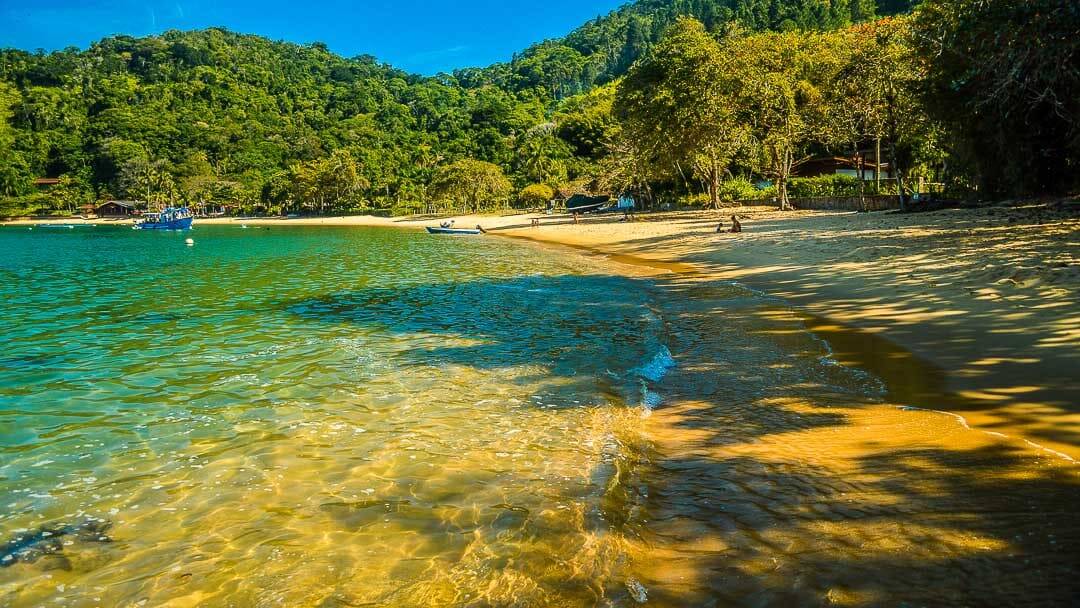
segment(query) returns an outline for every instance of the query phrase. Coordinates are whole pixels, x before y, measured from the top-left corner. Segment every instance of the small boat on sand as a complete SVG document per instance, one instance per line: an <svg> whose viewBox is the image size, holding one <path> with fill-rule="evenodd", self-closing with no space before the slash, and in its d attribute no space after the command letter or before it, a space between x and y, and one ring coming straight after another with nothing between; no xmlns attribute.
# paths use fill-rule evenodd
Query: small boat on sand
<svg viewBox="0 0 1080 608"><path fill-rule="evenodd" d="M601 196L593 197L581 194L576 194L569 199L566 203L567 212L574 215L600 211L610 205L610 196Z"/></svg>
<svg viewBox="0 0 1080 608"><path fill-rule="evenodd" d="M463 235L478 235L483 233L482 229L477 228L475 229L464 229L437 227L426 227L429 234Z"/></svg>
<svg viewBox="0 0 1080 608"><path fill-rule="evenodd" d="M158 213L149 213L144 215L142 219L136 221L133 228L140 230L187 230L191 229L193 223L194 217L189 208L168 208Z"/></svg>

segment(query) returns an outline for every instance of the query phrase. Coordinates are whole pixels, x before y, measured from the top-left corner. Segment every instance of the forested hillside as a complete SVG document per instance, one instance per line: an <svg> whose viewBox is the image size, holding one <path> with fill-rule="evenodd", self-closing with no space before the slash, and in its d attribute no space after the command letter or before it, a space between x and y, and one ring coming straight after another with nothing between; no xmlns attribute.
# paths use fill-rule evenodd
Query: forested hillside
<svg viewBox="0 0 1080 608"><path fill-rule="evenodd" d="M623 75L633 63L659 41L665 31L681 16L690 16L703 23L708 31L719 33L727 24L736 23L748 31L814 31L833 30L871 19L877 14L877 2L873 0L640 0L584 25L562 39L547 41L527 49L509 62L482 69L462 70L455 74L466 87L487 83L513 90L538 88L557 98L578 93ZM885 0L884 4L895 5L897 0Z"/></svg>
<svg viewBox="0 0 1080 608"><path fill-rule="evenodd" d="M490 208L521 200L539 201L556 186L639 192L645 200L719 200L766 193L753 191L752 180L768 179L784 190L795 166L809 154L856 154L869 141L882 141L896 168L972 190L983 184L1001 192L1068 188L1076 163L1076 15L1052 0L1034 0L1019 7L1006 0L928 0L918 15L864 25L879 8L869 0L640 0L582 26L563 39L535 45L508 63L433 77L407 74L368 57L340 58L321 44L297 45L215 29L142 38L112 37L83 49L45 54L0 50L0 215L69 211L108 198L228 208L236 212L336 212ZM658 86L672 86L678 107L657 107L652 92ZM906 9L903 0L879 3L882 13ZM57 186L35 185L35 178L59 178ZM729 70L739 70L746 77L732 82ZM1042 41L1032 48L1023 36Z"/></svg>
<svg viewBox="0 0 1080 608"><path fill-rule="evenodd" d="M252 199L278 204L289 198L290 166L327 159L333 150L344 150L361 168L355 189L383 196L408 196L434 166L448 158L473 157L509 164L511 132L520 132L541 121L545 108L493 87L466 91L451 81L413 76L364 58L345 59L328 52L322 45L298 46L214 29L139 39L120 37L103 40L84 52L65 51L42 56L7 50L0 55L0 110L6 110L8 128L0 187L7 196L27 193L31 176L69 176L73 187L140 199L147 180L175 183L153 185L150 189L171 197L174 190L212 189L218 197Z"/></svg>

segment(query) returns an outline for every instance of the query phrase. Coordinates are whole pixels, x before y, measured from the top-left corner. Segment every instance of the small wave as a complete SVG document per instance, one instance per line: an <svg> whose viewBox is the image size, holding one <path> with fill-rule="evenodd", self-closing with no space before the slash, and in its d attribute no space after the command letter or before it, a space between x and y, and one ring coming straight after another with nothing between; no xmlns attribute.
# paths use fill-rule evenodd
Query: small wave
<svg viewBox="0 0 1080 608"><path fill-rule="evenodd" d="M258 375L249 373L244 374L239 374L228 377L215 382L215 386L223 385L227 384L240 383L254 385L260 384L260 379Z"/></svg>
<svg viewBox="0 0 1080 608"><path fill-rule="evenodd" d="M897 406L904 411L915 411L933 413L951 417L957 420L964 429L968 431L974 431L1005 439L1018 439L1031 447L1065 460L1072 463L1077 463L1078 461L1067 454L1061 452L1047 447L1025 438L1021 437L1017 438L998 432L972 428L964 416L951 412L918 407L907 405L903 406Z"/></svg>
<svg viewBox="0 0 1080 608"><path fill-rule="evenodd" d="M633 370L636 375L652 382L659 382L676 363L670 351L667 346L661 345L659 349L647 363Z"/></svg>
<svg viewBox="0 0 1080 608"><path fill-rule="evenodd" d="M646 383L643 380L641 387L641 392L640 405L644 408L646 413L651 413L651 411L656 409L663 401L662 396L658 393L649 389Z"/></svg>

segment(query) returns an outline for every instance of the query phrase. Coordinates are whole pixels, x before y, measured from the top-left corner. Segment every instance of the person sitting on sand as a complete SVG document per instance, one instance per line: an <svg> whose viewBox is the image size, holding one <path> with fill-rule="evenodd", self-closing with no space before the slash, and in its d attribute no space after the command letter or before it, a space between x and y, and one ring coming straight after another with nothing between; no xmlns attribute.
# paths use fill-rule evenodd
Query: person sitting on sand
<svg viewBox="0 0 1080 608"><path fill-rule="evenodd" d="M724 227L723 221L721 220L718 225L717 229L716 230L717 233L721 233L725 232Z"/></svg>
<svg viewBox="0 0 1080 608"><path fill-rule="evenodd" d="M736 215L732 215L731 218L733 224L730 233L742 233L742 226Z"/></svg>

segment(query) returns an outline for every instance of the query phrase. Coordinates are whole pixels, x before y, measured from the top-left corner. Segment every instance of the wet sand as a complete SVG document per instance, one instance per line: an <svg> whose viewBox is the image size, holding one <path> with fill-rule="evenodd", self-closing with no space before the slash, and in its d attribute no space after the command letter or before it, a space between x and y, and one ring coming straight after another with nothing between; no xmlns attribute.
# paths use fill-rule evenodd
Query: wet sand
<svg viewBox="0 0 1080 608"><path fill-rule="evenodd" d="M718 280L733 281L789 301L803 314L810 328L831 343L840 362L869 370L888 382L892 400L918 407L961 414L972 427L1025 440L1073 459L1080 459L1080 337L1080 215L1075 201L1044 204L1025 203L907 215L891 213L779 212L766 208L738 208L746 232L738 235L716 233L717 222L735 211L640 215L634 223L619 222L617 217L589 218L576 225L566 217L518 216L458 218L459 226L482 224L494 233L583 248L625 262L638 260L680 273L690 268ZM429 225L434 222L381 220L394 226ZM532 217L541 217L541 227L531 228Z"/></svg>

